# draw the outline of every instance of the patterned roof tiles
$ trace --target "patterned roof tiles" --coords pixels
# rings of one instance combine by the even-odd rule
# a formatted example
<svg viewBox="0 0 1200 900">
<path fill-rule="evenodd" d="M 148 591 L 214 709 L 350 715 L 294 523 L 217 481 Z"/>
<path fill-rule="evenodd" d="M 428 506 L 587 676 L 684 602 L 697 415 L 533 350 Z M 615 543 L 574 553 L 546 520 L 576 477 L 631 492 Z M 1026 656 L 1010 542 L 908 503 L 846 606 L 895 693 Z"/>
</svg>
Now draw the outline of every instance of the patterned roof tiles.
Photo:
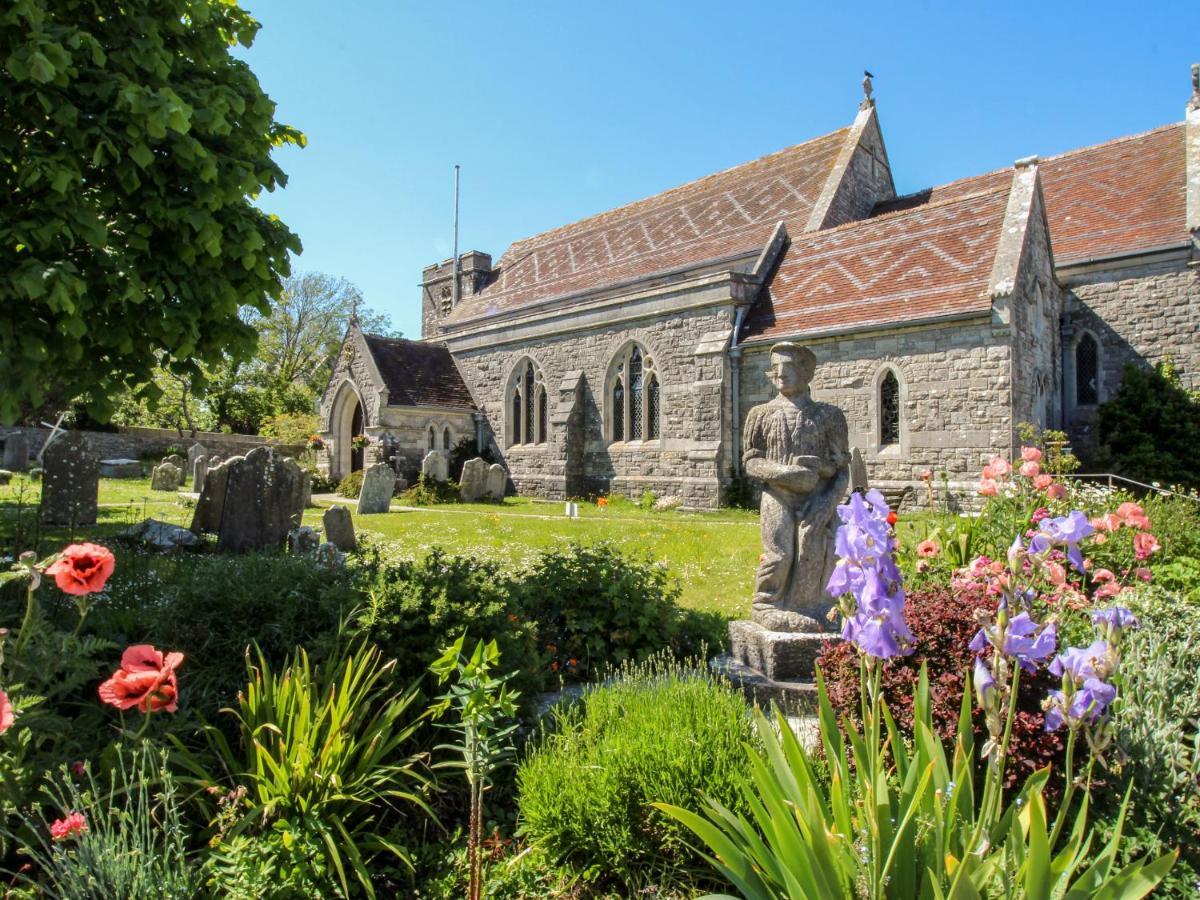
<svg viewBox="0 0 1200 900">
<path fill-rule="evenodd" d="M 1040 160 L 1041 176 L 1056 265 L 1067 265 L 1093 258 L 1147 250 L 1187 241 L 1184 124 L 1177 123 L 1156 129 Z M 1012 173 L 1010 168 L 965 179 L 878 204 L 874 214 L 890 213 L 989 189 L 1008 182 Z"/>
<path fill-rule="evenodd" d="M 990 190 L 911 207 L 828 230 L 803 234 L 791 242 L 772 280 L 768 294 L 755 305 L 746 323 L 744 340 L 753 341 L 795 336 L 990 310 L 988 288 L 1008 200 L 1011 174 L 1005 183 Z"/>
<path fill-rule="evenodd" d="M 799 233 L 822 189 L 849 129 L 841 130 L 628 205 L 512 244 L 498 262 L 489 284 L 480 292 L 463 300 L 447 319 L 451 324 L 553 298 L 762 249 L 778 220 L 797 223 L 793 229 Z"/>
<path fill-rule="evenodd" d="M 475 405 L 449 350 L 441 345 L 363 333 L 363 337 L 388 391 L 388 406 L 428 406 L 474 410 Z"/>
</svg>

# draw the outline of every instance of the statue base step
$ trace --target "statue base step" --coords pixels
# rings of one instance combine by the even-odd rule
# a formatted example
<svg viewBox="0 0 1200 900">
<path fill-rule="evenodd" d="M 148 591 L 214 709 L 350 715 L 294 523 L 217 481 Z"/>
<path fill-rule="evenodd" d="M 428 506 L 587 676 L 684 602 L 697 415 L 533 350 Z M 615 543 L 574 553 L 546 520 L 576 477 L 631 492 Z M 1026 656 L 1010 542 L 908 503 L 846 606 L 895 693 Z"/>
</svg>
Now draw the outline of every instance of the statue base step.
<svg viewBox="0 0 1200 900">
<path fill-rule="evenodd" d="M 759 672 L 769 680 L 777 682 L 810 681 L 814 678 L 816 660 L 825 642 L 838 637 L 836 633 L 824 632 L 795 632 L 773 631 L 756 622 L 745 620 L 729 622 L 730 656 L 740 663 Z"/>
<path fill-rule="evenodd" d="M 818 696 L 815 682 L 810 680 L 784 682 L 771 679 L 727 654 L 712 658 L 710 668 L 717 674 L 727 679 L 742 691 L 747 701 L 765 709 L 773 705 L 778 707 L 785 715 L 793 718 L 802 717 L 809 721 L 818 714 Z"/>
</svg>

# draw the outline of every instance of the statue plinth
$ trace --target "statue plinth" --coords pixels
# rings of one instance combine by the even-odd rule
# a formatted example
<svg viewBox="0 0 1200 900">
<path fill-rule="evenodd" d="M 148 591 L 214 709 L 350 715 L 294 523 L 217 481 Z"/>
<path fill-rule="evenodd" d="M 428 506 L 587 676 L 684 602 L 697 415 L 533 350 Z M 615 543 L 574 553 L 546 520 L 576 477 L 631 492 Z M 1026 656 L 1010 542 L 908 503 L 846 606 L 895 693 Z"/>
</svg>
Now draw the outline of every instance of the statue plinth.
<svg viewBox="0 0 1200 900">
<path fill-rule="evenodd" d="M 738 620 L 729 623 L 730 657 L 762 674 L 769 680 L 779 682 L 809 680 L 814 677 L 816 660 L 824 643 L 838 635 L 825 632 L 812 632 L 806 633 L 771 631 L 754 621 Z"/>
</svg>

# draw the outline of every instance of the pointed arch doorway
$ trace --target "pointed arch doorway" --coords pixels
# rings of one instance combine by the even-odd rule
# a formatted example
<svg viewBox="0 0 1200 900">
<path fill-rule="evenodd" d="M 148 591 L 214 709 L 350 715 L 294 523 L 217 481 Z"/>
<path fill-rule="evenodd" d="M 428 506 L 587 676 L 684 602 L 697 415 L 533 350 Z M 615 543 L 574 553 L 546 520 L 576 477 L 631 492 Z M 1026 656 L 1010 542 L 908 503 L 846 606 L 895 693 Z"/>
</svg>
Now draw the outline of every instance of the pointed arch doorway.
<svg viewBox="0 0 1200 900">
<path fill-rule="evenodd" d="M 331 476 L 339 479 L 350 473 L 364 468 L 365 452 L 363 448 L 355 448 L 353 442 L 354 437 L 365 433 L 365 412 L 361 398 L 353 383 L 347 380 L 339 389 L 333 405 L 330 425 L 334 444 L 331 455 Z"/>
</svg>

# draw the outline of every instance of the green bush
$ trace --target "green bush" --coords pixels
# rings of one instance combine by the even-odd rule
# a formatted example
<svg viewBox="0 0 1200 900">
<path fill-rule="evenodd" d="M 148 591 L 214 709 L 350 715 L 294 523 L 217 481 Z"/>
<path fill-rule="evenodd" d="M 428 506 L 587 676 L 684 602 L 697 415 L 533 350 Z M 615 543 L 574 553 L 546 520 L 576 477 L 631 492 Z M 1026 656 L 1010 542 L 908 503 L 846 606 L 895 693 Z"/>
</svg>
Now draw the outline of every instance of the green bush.
<svg viewBox="0 0 1200 900">
<path fill-rule="evenodd" d="M 399 495 L 401 502 L 411 506 L 423 506 L 457 502 L 459 498 L 459 492 L 457 486 L 450 482 L 438 482 L 427 479 L 422 472 L 416 482 Z"/>
<path fill-rule="evenodd" d="M 337 483 L 336 492 L 339 496 L 347 498 L 356 498 L 360 495 L 363 479 L 363 470 L 357 470 L 346 475 Z"/>
<path fill-rule="evenodd" d="M 1184 388 L 1172 364 L 1168 361 L 1158 363 L 1153 370 L 1130 364 L 1126 365 L 1121 387 L 1116 396 L 1099 408 L 1099 426 L 1102 457 L 1096 464 L 1110 463 L 1113 471 L 1141 481 L 1200 488 L 1200 474 L 1194 465 L 1195 449 L 1200 443 L 1200 398 Z"/>
<path fill-rule="evenodd" d="M 57 842 L 50 837 L 49 824 L 40 815 L 26 821 L 26 832 L 37 837 L 23 849 L 35 865 L 34 873 L 19 873 L 16 879 L 39 887 L 39 895 L 84 900 L 149 897 L 184 900 L 196 896 L 199 874 L 188 858 L 186 836 L 174 779 L 166 764 L 166 754 L 145 745 L 133 750 L 116 747 L 113 770 L 97 778 L 88 764 L 78 786 L 64 767 L 47 792 L 51 817 L 65 821 L 71 814 L 81 814 L 87 829 Z"/>
<path fill-rule="evenodd" d="M 660 657 L 621 669 L 609 684 L 588 688 L 581 700 L 555 711 L 552 724 L 517 770 L 519 817 L 530 840 L 557 861 L 565 863 L 595 882 L 611 878 L 626 890 L 626 896 L 656 881 L 671 882 L 686 878 L 700 863 L 684 828 L 648 805 L 655 800 L 691 806 L 710 795 L 738 811 L 743 809 L 736 786 L 745 768 L 745 745 L 758 746 L 744 698 L 728 684 L 710 675 L 704 660 L 682 665 Z"/>
</svg>

